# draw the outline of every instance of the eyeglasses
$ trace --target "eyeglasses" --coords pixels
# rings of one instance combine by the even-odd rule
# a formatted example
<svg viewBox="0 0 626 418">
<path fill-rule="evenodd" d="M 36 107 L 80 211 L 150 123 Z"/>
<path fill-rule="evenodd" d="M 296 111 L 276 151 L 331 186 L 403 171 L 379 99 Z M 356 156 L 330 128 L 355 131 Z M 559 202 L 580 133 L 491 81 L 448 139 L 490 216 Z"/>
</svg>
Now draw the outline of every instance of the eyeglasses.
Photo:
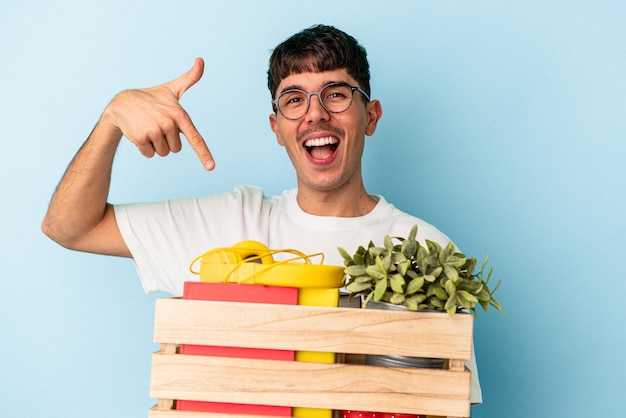
<svg viewBox="0 0 626 418">
<path fill-rule="evenodd" d="M 278 98 L 272 100 L 272 104 L 276 113 L 277 109 L 286 119 L 292 120 L 296 120 L 302 117 L 308 112 L 311 96 L 316 95 L 320 101 L 323 108 L 330 113 L 340 113 L 346 111 L 351 105 L 353 101 L 354 92 L 358 91 L 369 101 L 369 96 L 365 91 L 358 87 L 354 87 L 346 83 L 340 82 L 327 84 L 320 91 L 308 93 L 299 89 L 290 89 L 282 92 Z"/>
</svg>

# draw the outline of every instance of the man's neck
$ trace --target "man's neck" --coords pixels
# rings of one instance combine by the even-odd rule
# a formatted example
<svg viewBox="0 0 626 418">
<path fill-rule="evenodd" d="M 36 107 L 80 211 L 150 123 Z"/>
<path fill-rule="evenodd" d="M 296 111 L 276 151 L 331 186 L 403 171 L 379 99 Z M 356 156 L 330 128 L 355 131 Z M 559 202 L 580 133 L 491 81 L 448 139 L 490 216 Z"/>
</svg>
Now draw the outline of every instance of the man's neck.
<svg viewBox="0 0 626 418">
<path fill-rule="evenodd" d="M 349 217 L 357 217 L 366 215 L 373 210 L 377 203 L 377 200 L 371 196 L 362 187 L 358 192 L 320 191 L 314 191 L 298 188 L 297 202 L 300 208 L 305 212 L 313 215 L 322 216 Z"/>
</svg>

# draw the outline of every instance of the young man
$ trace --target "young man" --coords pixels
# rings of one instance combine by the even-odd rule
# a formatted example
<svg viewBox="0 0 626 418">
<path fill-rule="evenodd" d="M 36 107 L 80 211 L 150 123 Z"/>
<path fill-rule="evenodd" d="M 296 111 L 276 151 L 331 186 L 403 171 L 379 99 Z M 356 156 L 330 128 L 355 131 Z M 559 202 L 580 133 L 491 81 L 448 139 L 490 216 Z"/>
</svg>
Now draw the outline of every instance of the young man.
<svg viewBox="0 0 626 418">
<path fill-rule="evenodd" d="M 279 45 L 271 54 L 268 81 L 274 112 L 268 118 L 279 145 L 285 147 L 297 174 L 297 189 L 287 190 L 280 196 L 265 196 L 259 187 L 238 186 L 232 192 L 219 195 L 164 202 L 114 205 L 107 203 L 113 157 L 123 135 L 136 145 L 144 156 L 164 155 L 181 150 L 180 132 L 184 135 L 207 170 L 212 170 L 215 164 L 204 140 L 179 102 L 182 94 L 202 77 L 204 61 L 197 59 L 191 70 L 177 79 L 156 87 L 122 92 L 113 99 L 90 135 L 69 166 L 54 195 L 42 226 L 43 231 L 56 242 L 70 249 L 133 258 L 146 292 L 163 291 L 180 296 L 184 281 L 199 279 L 189 272 L 189 264 L 195 257 L 212 248 L 230 246 L 242 240 L 257 240 L 274 249 L 295 248 L 307 254 L 324 252 L 326 264 L 343 265 L 337 246 L 352 251 L 371 240 L 380 241 L 386 236 L 407 236 L 412 226 L 418 224 L 418 239 L 423 243 L 427 239 L 446 245 L 450 240 L 436 228 L 421 220 L 398 210 L 382 197 L 368 194 L 362 181 L 361 160 L 366 136 L 373 135 L 383 112 L 380 101 L 370 99 L 369 66 L 364 48 L 351 36 L 333 27 L 318 25 L 294 35 Z M 473 371 L 472 403 L 481 403 L 481 394 L 475 363 L 467 363 Z"/>
</svg>

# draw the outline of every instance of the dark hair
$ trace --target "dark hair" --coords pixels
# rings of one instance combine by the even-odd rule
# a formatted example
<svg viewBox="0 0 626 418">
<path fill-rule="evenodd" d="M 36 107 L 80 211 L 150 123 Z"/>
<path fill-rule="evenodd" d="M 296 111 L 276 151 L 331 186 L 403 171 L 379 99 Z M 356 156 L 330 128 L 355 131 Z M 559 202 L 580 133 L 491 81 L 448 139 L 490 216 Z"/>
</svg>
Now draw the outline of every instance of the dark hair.
<svg viewBox="0 0 626 418">
<path fill-rule="evenodd" d="M 268 78 L 268 85 L 272 98 L 275 98 L 276 91 L 281 81 L 289 75 L 305 72 L 321 72 L 345 68 L 350 76 L 354 78 L 363 90 L 370 96 L 370 77 L 366 51 L 355 38 L 334 27 L 325 25 L 316 25 L 295 34 L 277 46 L 272 53 L 269 61 Z"/>
</svg>

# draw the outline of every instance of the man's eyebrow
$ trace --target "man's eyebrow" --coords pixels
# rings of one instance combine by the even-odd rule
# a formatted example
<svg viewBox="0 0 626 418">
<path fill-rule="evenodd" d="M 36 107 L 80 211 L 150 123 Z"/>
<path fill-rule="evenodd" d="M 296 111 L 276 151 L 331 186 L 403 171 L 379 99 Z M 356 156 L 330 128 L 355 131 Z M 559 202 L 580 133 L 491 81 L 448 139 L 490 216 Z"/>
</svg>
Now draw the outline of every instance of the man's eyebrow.
<svg viewBox="0 0 626 418">
<path fill-rule="evenodd" d="M 293 84 L 283 88 L 278 94 L 278 96 L 279 96 L 286 91 L 295 90 L 307 91 L 300 85 Z M 325 82 L 320 90 L 329 85 L 330 84 L 340 83 L 343 84 L 351 84 L 346 81 L 342 80 L 329 80 Z"/>
<path fill-rule="evenodd" d="M 296 84 L 288 86 L 287 86 L 282 89 L 278 94 L 279 95 L 285 92 L 285 91 L 294 90 L 300 90 L 304 91 L 305 90 L 301 87 L 303 86 L 295 85 Z"/>
</svg>

